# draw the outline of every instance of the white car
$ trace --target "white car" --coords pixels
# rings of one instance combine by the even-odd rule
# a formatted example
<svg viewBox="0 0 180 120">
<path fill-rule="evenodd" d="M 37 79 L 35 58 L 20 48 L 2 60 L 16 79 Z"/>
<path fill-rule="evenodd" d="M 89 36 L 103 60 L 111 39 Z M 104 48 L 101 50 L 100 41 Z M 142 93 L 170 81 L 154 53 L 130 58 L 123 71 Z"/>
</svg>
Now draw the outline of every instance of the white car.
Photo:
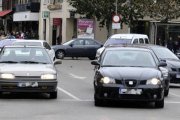
<svg viewBox="0 0 180 120">
<path fill-rule="evenodd" d="M 13 41 L 13 45 L 20 45 L 35 46 L 41 46 L 45 48 L 46 48 L 46 49 L 49 54 L 50 57 L 54 62 L 55 58 L 55 52 L 54 51 L 48 43 L 44 40 L 26 40 L 28 39 L 24 40 L 19 40 L 17 39 L 14 43 Z"/>
<path fill-rule="evenodd" d="M 98 58 L 104 50 L 106 46 L 112 45 L 127 44 L 149 44 L 149 39 L 147 35 L 143 34 L 115 34 L 111 36 L 110 36 L 106 42 L 105 42 L 103 47 L 99 48 L 96 53 L 96 58 Z"/>
</svg>

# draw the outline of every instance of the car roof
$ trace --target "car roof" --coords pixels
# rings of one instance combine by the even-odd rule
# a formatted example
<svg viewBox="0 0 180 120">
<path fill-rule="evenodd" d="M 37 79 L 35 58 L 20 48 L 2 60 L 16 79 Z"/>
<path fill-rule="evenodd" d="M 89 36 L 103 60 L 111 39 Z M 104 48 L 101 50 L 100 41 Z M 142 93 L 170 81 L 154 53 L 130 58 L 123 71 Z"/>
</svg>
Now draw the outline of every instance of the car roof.
<svg viewBox="0 0 180 120">
<path fill-rule="evenodd" d="M 29 46 L 18 45 L 18 46 L 9 45 L 7 46 L 2 47 L 5 48 L 45 48 L 41 46 L 31 46 L 27 45 Z"/>
<path fill-rule="evenodd" d="M 107 50 L 115 50 L 113 49 L 117 50 L 121 50 L 124 49 L 129 50 L 127 49 L 132 50 L 136 50 L 147 51 L 151 51 L 148 47 L 144 47 L 140 45 L 133 45 L 129 44 L 131 45 L 121 45 L 109 46 L 104 49 Z"/>
<path fill-rule="evenodd" d="M 135 37 L 143 37 L 148 38 L 148 36 L 144 34 L 132 34 L 126 33 L 128 34 L 115 34 L 109 37 L 112 38 L 122 38 L 131 39 Z"/>
<path fill-rule="evenodd" d="M 41 40 L 29 39 L 24 39 L 18 40 L 18 39 L 14 42 L 45 42 L 45 40 Z"/>
</svg>

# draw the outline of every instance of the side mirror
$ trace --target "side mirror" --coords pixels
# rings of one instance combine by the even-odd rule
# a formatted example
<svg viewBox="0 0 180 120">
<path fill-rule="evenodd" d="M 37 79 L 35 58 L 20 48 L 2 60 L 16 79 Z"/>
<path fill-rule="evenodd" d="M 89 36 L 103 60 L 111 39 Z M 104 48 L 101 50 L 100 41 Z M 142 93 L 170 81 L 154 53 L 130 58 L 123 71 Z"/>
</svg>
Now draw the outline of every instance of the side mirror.
<svg viewBox="0 0 180 120">
<path fill-rule="evenodd" d="M 93 65 L 100 65 L 100 63 L 96 60 L 94 60 L 90 63 Z"/>
<path fill-rule="evenodd" d="M 158 65 L 158 67 L 166 67 L 167 65 L 167 63 L 165 62 L 160 62 Z"/>
<path fill-rule="evenodd" d="M 70 44 L 71 47 L 75 46 L 73 45 L 75 44 Z"/>
<path fill-rule="evenodd" d="M 62 64 L 62 61 L 58 60 L 55 60 L 54 63 L 54 65 L 61 64 Z"/>
</svg>

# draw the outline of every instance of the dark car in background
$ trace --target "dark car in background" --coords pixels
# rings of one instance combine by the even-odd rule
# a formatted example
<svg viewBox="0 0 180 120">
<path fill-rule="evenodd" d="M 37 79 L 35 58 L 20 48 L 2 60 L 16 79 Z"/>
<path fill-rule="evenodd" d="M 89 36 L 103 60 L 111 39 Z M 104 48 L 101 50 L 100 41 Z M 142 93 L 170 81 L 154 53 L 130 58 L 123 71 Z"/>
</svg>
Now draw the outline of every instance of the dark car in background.
<svg viewBox="0 0 180 120">
<path fill-rule="evenodd" d="M 159 67 L 163 67 L 167 65 L 164 61 L 159 61 L 155 54 L 150 50 L 145 48 L 135 47 L 129 47 L 125 46 L 127 47 L 107 47 L 103 52 L 99 60 L 95 60 L 90 63 L 97 66 L 98 66 L 95 73 L 94 80 L 94 88 L 95 92 L 94 94 L 95 106 L 99 106 L 103 105 L 103 102 L 109 100 L 142 101 L 151 102 L 155 102 L 155 107 L 159 108 L 163 108 L 164 106 L 164 90 L 165 82 L 163 77 L 163 73 L 161 71 Z"/>
<path fill-rule="evenodd" d="M 169 72 L 169 75 L 170 83 L 180 83 L 180 59 L 171 51 L 167 48 L 162 46 L 155 45 L 149 44 L 145 44 L 147 45 L 143 45 L 143 46 L 148 48 L 152 50 L 153 50 L 153 51 L 157 56 L 160 60 L 165 61 L 167 64 L 167 68 Z"/>
<path fill-rule="evenodd" d="M 55 45 L 51 47 L 54 49 L 56 58 L 61 59 L 63 59 L 65 57 L 87 57 L 92 60 L 95 59 L 97 49 L 98 49 L 103 46 L 101 43 L 96 40 L 87 38 L 76 38 L 64 43 L 65 44 L 59 45 Z"/>
</svg>

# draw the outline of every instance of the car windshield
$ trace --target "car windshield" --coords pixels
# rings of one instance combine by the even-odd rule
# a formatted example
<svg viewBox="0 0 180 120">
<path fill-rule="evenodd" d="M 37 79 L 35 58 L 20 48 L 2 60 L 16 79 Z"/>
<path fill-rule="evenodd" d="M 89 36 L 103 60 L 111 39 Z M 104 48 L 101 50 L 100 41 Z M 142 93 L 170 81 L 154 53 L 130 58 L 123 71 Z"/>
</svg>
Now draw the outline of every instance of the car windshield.
<svg viewBox="0 0 180 120">
<path fill-rule="evenodd" d="M 105 54 L 103 59 L 102 62 L 102 66 L 107 67 L 115 67 L 113 66 L 122 67 L 156 67 L 156 64 L 152 55 L 150 52 L 137 50 L 109 50 L 104 53 Z"/>
<path fill-rule="evenodd" d="M 38 63 L 49 64 L 51 63 L 50 56 L 49 58 L 48 54 L 45 49 L 41 48 L 29 47 L 8 47 L 4 48 L 1 52 L 0 57 L 0 63 Z"/>
<path fill-rule="evenodd" d="M 155 47 L 153 48 L 152 48 L 155 53 L 156 54 L 158 58 L 163 59 L 172 59 L 179 60 L 177 56 L 167 48 L 161 47 Z"/>
<path fill-rule="evenodd" d="M 107 40 L 104 45 L 105 47 L 109 45 L 123 44 L 130 44 L 131 43 L 131 39 L 125 39 L 115 38 L 111 38 Z"/>
<path fill-rule="evenodd" d="M 13 45 L 22 45 L 25 46 L 23 45 L 30 46 L 42 46 L 40 42 L 14 42 Z"/>
</svg>

